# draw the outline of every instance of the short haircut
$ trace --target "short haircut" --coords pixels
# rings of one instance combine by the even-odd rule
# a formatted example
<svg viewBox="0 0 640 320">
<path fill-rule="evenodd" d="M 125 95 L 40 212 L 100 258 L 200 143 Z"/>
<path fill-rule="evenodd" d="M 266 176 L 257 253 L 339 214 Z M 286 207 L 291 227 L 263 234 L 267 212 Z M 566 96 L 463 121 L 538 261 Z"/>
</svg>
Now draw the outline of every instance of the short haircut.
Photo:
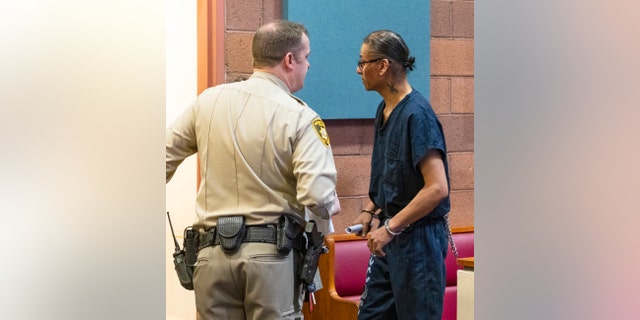
<svg viewBox="0 0 640 320">
<path fill-rule="evenodd" d="M 260 27 L 256 32 L 253 38 L 252 47 L 253 67 L 272 67 L 278 64 L 287 53 L 291 52 L 297 57 L 299 52 L 302 48 L 302 35 L 305 34 L 308 36 L 308 31 L 302 24 L 285 20 L 276 20 Z"/>
</svg>

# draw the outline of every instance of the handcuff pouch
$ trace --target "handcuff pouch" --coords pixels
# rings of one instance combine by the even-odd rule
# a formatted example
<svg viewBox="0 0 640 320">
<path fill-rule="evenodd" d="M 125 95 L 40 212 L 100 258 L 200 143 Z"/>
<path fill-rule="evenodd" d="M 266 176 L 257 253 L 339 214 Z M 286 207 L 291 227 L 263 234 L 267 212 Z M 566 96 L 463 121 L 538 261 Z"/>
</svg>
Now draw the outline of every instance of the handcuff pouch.
<svg viewBox="0 0 640 320">
<path fill-rule="evenodd" d="M 228 254 L 236 253 L 244 239 L 246 231 L 244 216 L 227 216 L 218 218 L 216 229 L 220 244 L 223 251 Z"/>
</svg>

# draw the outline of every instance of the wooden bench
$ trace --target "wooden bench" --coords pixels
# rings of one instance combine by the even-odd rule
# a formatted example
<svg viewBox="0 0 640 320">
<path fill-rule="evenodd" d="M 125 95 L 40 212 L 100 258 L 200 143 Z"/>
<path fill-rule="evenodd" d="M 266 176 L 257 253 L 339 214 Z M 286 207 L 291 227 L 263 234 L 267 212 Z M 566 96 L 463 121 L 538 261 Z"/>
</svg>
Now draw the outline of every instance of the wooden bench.
<svg viewBox="0 0 640 320">
<path fill-rule="evenodd" d="M 357 319 L 358 306 L 360 301 L 360 297 L 363 291 L 370 254 L 366 239 L 352 234 L 332 234 L 325 237 L 325 243 L 329 249 L 329 253 L 322 255 L 319 261 L 319 268 L 323 284 L 323 288 L 315 293 L 316 304 L 309 313 L 309 306 L 305 304 L 305 319 L 320 320 L 330 319 L 335 320 L 352 320 Z M 445 289 L 443 319 L 450 320 L 456 320 L 457 284 L 457 270 L 463 268 L 456 263 L 457 262 L 450 248 L 445 262 L 447 271 L 447 285 Z M 453 237 L 460 257 L 474 257 L 474 227 L 466 227 L 452 228 Z"/>
</svg>

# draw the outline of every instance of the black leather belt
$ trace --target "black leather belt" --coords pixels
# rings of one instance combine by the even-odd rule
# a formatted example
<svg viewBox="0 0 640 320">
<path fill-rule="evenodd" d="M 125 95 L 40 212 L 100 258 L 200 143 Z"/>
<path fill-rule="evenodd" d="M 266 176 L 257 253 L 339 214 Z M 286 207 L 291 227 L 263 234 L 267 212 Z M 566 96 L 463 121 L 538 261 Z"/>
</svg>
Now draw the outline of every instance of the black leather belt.
<svg viewBox="0 0 640 320">
<path fill-rule="evenodd" d="M 276 228 L 276 224 L 269 224 L 267 225 L 258 225 L 246 226 L 246 231 L 244 239 L 242 241 L 243 243 L 248 242 L 258 242 L 276 244 L 277 235 Z M 199 249 L 209 246 L 214 246 L 220 244 L 220 240 L 216 235 L 216 227 L 213 227 L 200 234 L 199 245 Z"/>
</svg>

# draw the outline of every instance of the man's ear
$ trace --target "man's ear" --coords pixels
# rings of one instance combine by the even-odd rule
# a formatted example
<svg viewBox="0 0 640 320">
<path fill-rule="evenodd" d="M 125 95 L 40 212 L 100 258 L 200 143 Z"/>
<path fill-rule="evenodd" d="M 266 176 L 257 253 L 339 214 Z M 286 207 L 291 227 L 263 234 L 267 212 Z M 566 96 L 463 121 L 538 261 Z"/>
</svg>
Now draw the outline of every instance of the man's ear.
<svg viewBox="0 0 640 320">
<path fill-rule="evenodd" d="M 385 59 L 382 59 L 380 64 L 379 75 L 383 75 L 389 68 L 389 60 Z"/>
<path fill-rule="evenodd" d="M 295 62 L 295 58 L 293 54 L 294 53 L 289 52 L 283 57 L 284 61 L 285 67 L 289 68 L 293 68 L 293 63 Z"/>
</svg>

